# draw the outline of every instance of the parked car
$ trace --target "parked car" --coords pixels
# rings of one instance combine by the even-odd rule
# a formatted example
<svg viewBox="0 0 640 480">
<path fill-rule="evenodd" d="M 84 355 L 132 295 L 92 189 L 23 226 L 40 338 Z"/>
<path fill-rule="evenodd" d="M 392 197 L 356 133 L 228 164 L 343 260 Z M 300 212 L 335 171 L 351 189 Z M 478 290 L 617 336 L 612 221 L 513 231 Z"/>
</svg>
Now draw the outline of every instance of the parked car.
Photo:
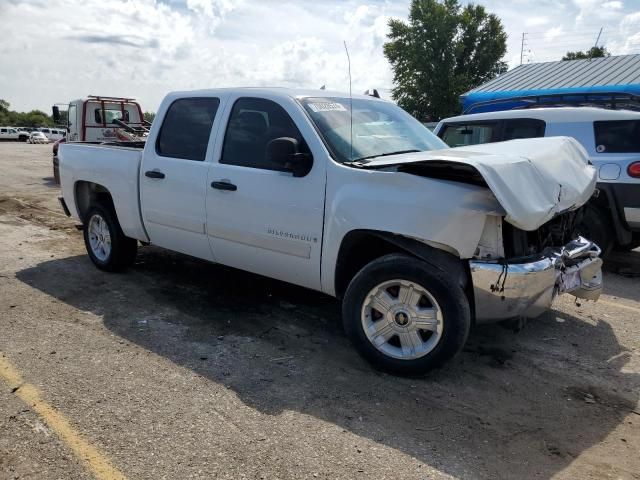
<svg viewBox="0 0 640 480">
<path fill-rule="evenodd" d="M 640 112 L 589 107 L 553 107 L 501 111 L 464 115 L 445 119 L 439 122 L 434 132 L 450 146 L 465 146 L 523 138 L 570 136 L 579 141 L 588 153 L 590 160 L 598 171 L 598 195 L 590 201 L 580 228 L 583 233 L 598 243 L 606 254 L 615 246 L 623 251 L 640 247 Z"/>
<path fill-rule="evenodd" d="M 66 130 L 46 127 L 43 127 L 38 129 L 40 132 L 44 133 L 47 138 L 49 142 L 54 142 L 66 136 Z"/>
<path fill-rule="evenodd" d="M 63 210 L 83 224 L 84 240 L 90 260 L 103 271 L 121 271 L 134 262 L 139 241 L 317 290 L 342 299 L 344 329 L 362 355 L 382 369 L 401 373 L 420 373 L 442 364 L 464 346 L 471 324 L 520 317 L 536 317 L 549 308 L 555 295 L 567 292 L 578 297 L 597 300 L 602 288 L 600 250 L 593 242 L 573 234 L 575 223 L 595 189 L 596 174 L 581 146 L 571 138 L 535 139 L 451 149 L 415 119 L 394 104 L 377 98 L 328 92 L 279 89 L 220 89 L 168 94 L 161 105 L 144 148 L 66 142 L 59 147 Z"/>
<path fill-rule="evenodd" d="M 21 141 L 27 141 L 29 134 L 23 130 L 19 128 L 9 127 L 0 127 L 0 140 Z"/>
<path fill-rule="evenodd" d="M 35 144 L 45 144 L 50 142 L 44 133 L 40 131 L 35 131 L 30 134 L 30 135 L 27 141 L 28 143 Z"/>
</svg>

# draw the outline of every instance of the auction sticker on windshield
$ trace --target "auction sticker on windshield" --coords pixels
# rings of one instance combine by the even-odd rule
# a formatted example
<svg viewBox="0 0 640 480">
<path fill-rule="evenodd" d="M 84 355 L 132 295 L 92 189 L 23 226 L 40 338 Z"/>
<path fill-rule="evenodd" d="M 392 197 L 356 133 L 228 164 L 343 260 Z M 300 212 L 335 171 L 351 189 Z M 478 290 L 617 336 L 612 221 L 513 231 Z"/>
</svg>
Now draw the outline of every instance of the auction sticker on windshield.
<svg viewBox="0 0 640 480">
<path fill-rule="evenodd" d="M 344 111 L 347 111 L 345 107 L 342 104 L 333 102 L 321 102 L 319 103 L 309 103 L 309 108 L 315 112 Z"/>
</svg>

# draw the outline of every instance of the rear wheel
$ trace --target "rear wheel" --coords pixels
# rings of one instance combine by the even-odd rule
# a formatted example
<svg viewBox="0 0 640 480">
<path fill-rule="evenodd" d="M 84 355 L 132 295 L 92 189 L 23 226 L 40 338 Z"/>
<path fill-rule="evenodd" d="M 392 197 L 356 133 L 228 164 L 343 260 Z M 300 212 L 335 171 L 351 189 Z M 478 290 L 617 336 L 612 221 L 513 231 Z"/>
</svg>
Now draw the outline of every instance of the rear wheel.
<svg viewBox="0 0 640 480">
<path fill-rule="evenodd" d="M 418 259 L 402 254 L 391 254 L 380 258 L 365 266 L 350 283 L 343 302 L 343 319 L 345 331 L 360 353 L 376 367 L 397 374 L 421 374 L 441 365 L 461 350 L 466 341 L 470 326 L 470 311 L 467 299 L 460 286 L 445 273 Z"/>
<path fill-rule="evenodd" d="M 113 210 L 102 205 L 93 205 L 89 209 L 85 217 L 83 232 L 86 249 L 94 265 L 102 270 L 114 272 L 124 270 L 135 261 L 137 250 L 137 241 L 124 235 Z"/>
</svg>

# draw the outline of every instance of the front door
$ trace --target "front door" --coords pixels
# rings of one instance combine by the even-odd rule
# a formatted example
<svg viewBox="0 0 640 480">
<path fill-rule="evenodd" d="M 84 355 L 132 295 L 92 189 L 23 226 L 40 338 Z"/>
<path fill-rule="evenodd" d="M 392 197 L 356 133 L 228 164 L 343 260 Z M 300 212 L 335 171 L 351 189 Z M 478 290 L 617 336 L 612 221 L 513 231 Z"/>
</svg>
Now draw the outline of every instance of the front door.
<svg viewBox="0 0 640 480">
<path fill-rule="evenodd" d="M 155 145 L 146 145 L 140 175 L 142 213 L 145 227 L 152 243 L 166 248 L 209 260 L 214 260 L 205 229 L 206 216 L 205 211 L 205 199 L 208 191 L 207 174 L 210 164 L 206 161 L 209 144 L 213 145 L 214 139 L 211 134 L 220 100 L 212 97 L 179 98 L 169 106 L 156 139 L 149 138 Z"/>
<path fill-rule="evenodd" d="M 304 115 L 292 101 L 280 103 L 263 98 L 242 97 L 235 100 L 230 112 L 223 144 L 216 148 L 216 160 L 212 163 L 208 179 L 207 210 L 207 230 L 217 262 L 315 289 L 320 289 L 320 260 L 326 175 L 326 165 L 316 143 L 306 142 L 301 130 L 310 138 L 311 127 L 304 123 Z M 313 144 L 316 159 L 310 171 L 304 177 L 298 177 L 269 161 L 266 154 L 266 146 L 272 139 L 286 137 L 297 139 L 301 152 L 312 152 L 308 146 Z"/>
</svg>

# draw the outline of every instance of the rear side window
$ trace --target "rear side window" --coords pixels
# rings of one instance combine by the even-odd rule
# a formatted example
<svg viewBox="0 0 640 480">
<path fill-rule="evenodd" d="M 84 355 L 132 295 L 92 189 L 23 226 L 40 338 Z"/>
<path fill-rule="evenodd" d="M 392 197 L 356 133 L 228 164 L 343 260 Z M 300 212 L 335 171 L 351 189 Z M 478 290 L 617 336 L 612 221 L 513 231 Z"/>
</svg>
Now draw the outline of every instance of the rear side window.
<svg viewBox="0 0 640 480">
<path fill-rule="evenodd" d="M 635 153 L 640 152 L 640 120 L 621 120 L 617 121 L 594 121 L 595 146 L 598 153 Z"/>
<path fill-rule="evenodd" d="M 498 122 L 492 123 L 483 123 L 453 124 L 445 125 L 440 135 L 443 141 L 451 147 L 455 147 L 487 143 L 497 141 Z"/>
<path fill-rule="evenodd" d="M 229 119 L 220 163 L 271 170 L 282 170 L 282 166 L 270 163 L 266 157 L 266 147 L 271 140 L 282 137 L 289 137 L 298 140 L 300 151 L 305 153 L 309 151 L 299 131 L 291 118 L 281 106 L 270 100 L 255 98 L 240 98 L 235 102 Z"/>
<path fill-rule="evenodd" d="M 546 125 L 544 121 L 536 119 L 510 119 L 503 121 L 503 132 L 502 139 L 503 141 L 517 139 L 544 137 Z"/>
<path fill-rule="evenodd" d="M 174 101 L 170 106 L 165 116 L 156 144 L 156 153 L 161 156 L 199 161 L 204 161 L 213 123 L 219 104 L 219 98 L 201 97 L 199 98 L 185 98 Z"/>
</svg>

